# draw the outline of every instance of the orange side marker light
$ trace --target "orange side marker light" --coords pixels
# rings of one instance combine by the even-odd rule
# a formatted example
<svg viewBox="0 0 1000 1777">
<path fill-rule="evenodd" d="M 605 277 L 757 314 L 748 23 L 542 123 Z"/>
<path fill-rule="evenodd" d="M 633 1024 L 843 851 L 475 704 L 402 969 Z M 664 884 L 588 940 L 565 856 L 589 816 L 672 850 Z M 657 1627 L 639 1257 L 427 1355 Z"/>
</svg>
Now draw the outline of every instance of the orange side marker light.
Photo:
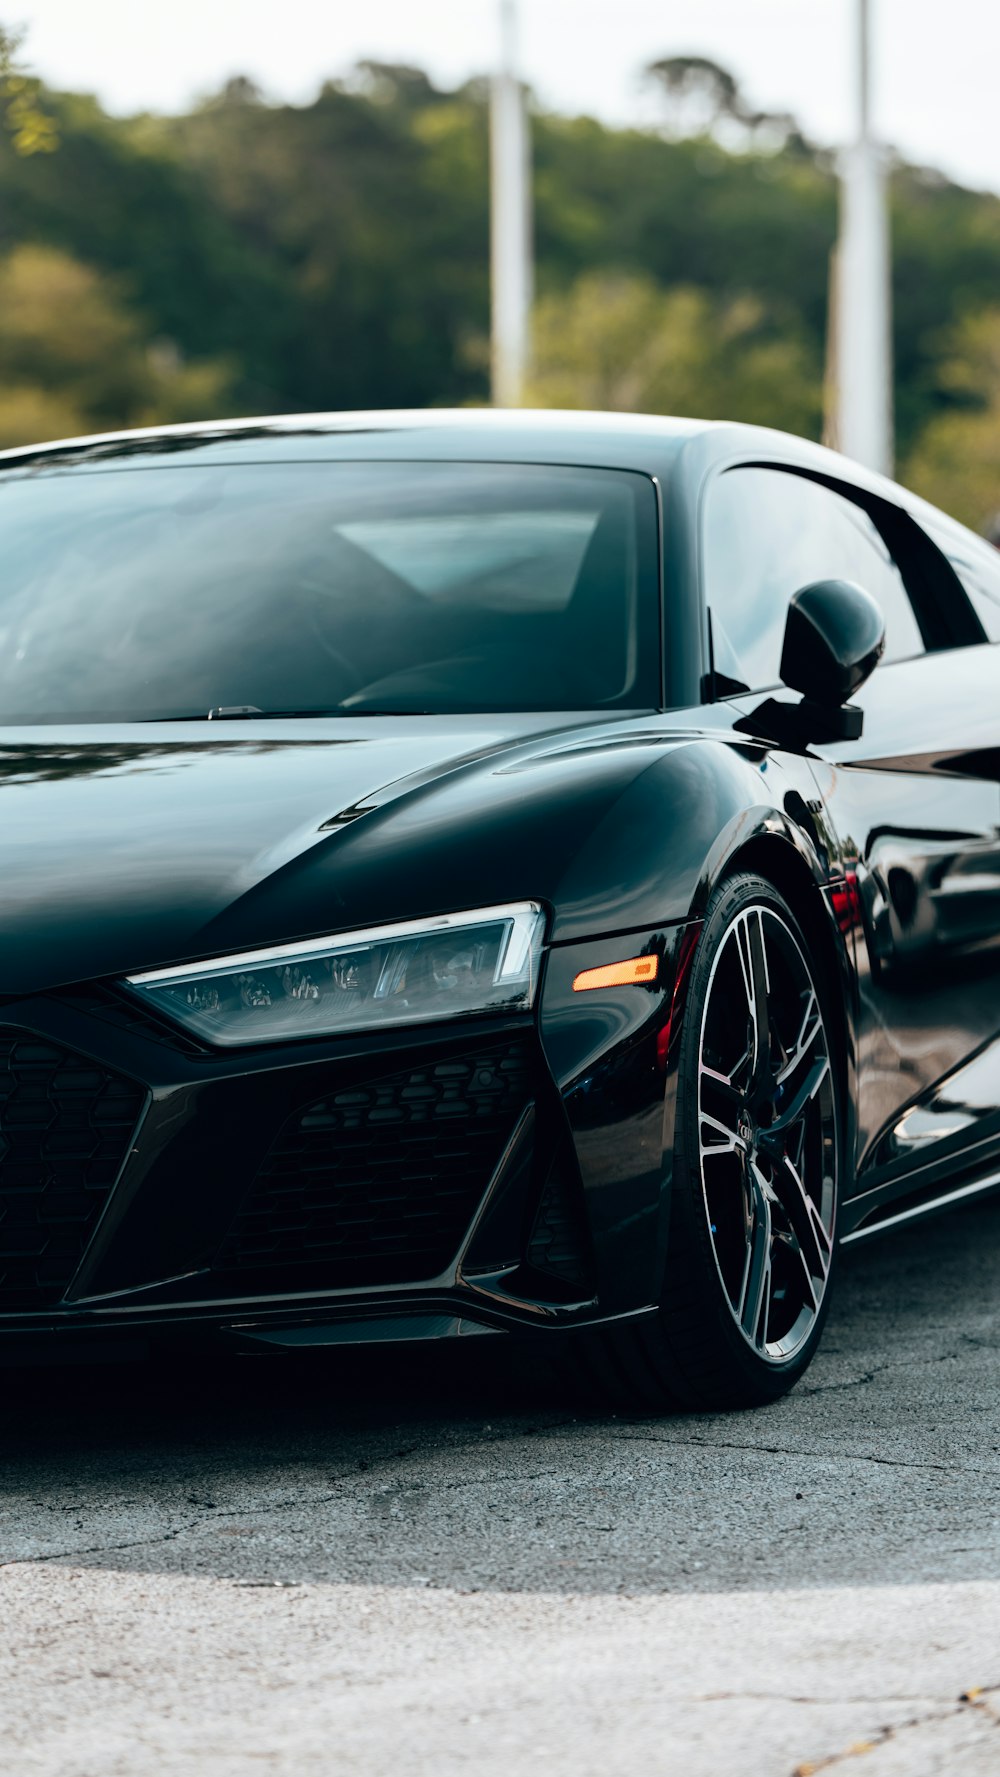
<svg viewBox="0 0 1000 1777">
<path fill-rule="evenodd" d="M 648 954 L 625 961 L 584 970 L 576 976 L 573 982 L 573 991 L 578 992 L 631 985 L 652 985 L 656 981 L 660 957 Z"/>
</svg>

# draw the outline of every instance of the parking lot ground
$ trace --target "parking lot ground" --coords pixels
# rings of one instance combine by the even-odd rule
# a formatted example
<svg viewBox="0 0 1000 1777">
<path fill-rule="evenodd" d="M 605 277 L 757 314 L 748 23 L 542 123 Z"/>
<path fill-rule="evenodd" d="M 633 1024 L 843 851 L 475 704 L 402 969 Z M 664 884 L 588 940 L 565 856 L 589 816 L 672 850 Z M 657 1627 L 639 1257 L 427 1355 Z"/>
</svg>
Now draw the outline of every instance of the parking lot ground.
<svg viewBox="0 0 1000 1777">
<path fill-rule="evenodd" d="M 692 1776 L 790 1777 L 812 1771 L 995 1776 L 1000 1769 L 1000 1206 L 992 1202 L 846 1253 L 821 1353 L 796 1392 L 766 1412 L 648 1419 L 580 1406 L 533 1355 L 487 1339 L 410 1351 L 163 1362 L 139 1368 L 6 1371 L 0 1465 L 0 1770 L 26 1777 L 169 1777 L 173 1774 L 507 1772 L 517 1763 L 580 1777 L 634 1769 Z"/>
</svg>

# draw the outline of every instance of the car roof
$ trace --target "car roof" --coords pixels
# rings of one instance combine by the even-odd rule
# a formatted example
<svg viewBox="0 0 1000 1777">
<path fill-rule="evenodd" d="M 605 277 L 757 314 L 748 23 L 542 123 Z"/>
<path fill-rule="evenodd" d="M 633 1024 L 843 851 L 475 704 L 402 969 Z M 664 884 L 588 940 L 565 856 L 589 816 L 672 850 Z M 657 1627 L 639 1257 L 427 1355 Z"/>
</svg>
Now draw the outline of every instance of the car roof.
<svg viewBox="0 0 1000 1777">
<path fill-rule="evenodd" d="M 221 463 L 405 457 L 432 460 L 529 461 L 584 466 L 630 468 L 654 475 L 670 476 L 681 458 L 691 465 L 696 480 L 713 467 L 741 461 L 785 462 L 899 504 L 920 520 L 935 520 L 978 544 L 983 540 L 905 488 L 824 446 L 775 429 L 738 422 L 618 412 L 485 408 L 370 410 L 275 415 L 124 430 L 53 441 L 0 451 L 0 472 L 66 467 L 141 467 L 173 458 Z"/>
<path fill-rule="evenodd" d="M 459 447 L 474 456 L 496 451 L 508 461 L 520 454 L 557 460 L 601 460 L 607 452 L 616 463 L 632 455 L 642 467 L 651 454 L 672 455 L 693 437 L 710 430 L 714 422 L 670 417 L 581 411 L 469 409 L 364 410 L 360 411 L 276 415 L 126 430 L 57 440 L 0 452 L 0 470 L 43 467 L 48 463 L 96 463 L 205 451 L 218 461 L 231 450 L 244 460 L 288 457 L 290 445 L 306 443 L 314 456 L 341 455 L 349 442 L 351 452 L 386 456 L 386 446 L 406 434 L 407 452 L 437 457 Z"/>
</svg>

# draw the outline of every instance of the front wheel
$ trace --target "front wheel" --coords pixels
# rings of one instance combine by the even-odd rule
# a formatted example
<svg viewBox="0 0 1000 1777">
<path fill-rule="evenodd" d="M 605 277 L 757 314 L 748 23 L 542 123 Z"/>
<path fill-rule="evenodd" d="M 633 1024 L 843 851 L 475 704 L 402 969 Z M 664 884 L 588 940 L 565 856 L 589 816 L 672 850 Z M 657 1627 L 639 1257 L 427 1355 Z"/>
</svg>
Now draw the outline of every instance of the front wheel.
<svg viewBox="0 0 1000 1777">
<path fill-rule="evenodd" d="M 801 1376 L 816 1350 L 828 1305 L 834 1260 L 840 1160 L 840 1089 L 831 1051 L 826 983 L 792 911 L 778 892 L 761 877 L 742 872 L 722 882 L 711 899 L 692 968 L 681 1038 L 670 1233 L 662 1299 L 657 1321 L 611 1335 L 597 1335 L 590 1352 L 608 1384 L 651 1405 L 751 1406 L 777 1399 Z"/>
</svg>

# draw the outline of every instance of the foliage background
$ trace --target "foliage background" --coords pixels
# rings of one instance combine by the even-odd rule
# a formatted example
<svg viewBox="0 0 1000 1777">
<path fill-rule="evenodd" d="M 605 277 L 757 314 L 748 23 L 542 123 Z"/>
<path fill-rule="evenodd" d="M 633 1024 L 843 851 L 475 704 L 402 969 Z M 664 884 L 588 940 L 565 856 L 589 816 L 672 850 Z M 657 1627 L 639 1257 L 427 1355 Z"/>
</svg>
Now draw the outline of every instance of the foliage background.
<svg viewBox="0 0 1000 1777">
<path fill-rule="evenodd" d="M 365 64 L 303 106 L 272 104 L 240 78 L 184 116 L 112 119 L 87 95 L 48 92 L 26 79 L 0 47 L 0 447 L 125 424 L 263 412 L 485 402 L 488 392 L 488 116 L 484 82 L 442 93 L 419 70 Z M 836 178 L 830 155 L 804 140 L 792 120 L 754 117 L 736 93 L 680 79 L 676 64 L 663 64 L 663 130 L 613 130 L 585 117 L 534 116 L 537 301 L 533 402 L 742 417 L 820 436 L 829 264 L 836 226 Z M 961 189 L 932 172 L 899 166 L 892 181 L 899 475 L 977 526 L 1000 508 L 1000 197 Z"/>
</svg>

